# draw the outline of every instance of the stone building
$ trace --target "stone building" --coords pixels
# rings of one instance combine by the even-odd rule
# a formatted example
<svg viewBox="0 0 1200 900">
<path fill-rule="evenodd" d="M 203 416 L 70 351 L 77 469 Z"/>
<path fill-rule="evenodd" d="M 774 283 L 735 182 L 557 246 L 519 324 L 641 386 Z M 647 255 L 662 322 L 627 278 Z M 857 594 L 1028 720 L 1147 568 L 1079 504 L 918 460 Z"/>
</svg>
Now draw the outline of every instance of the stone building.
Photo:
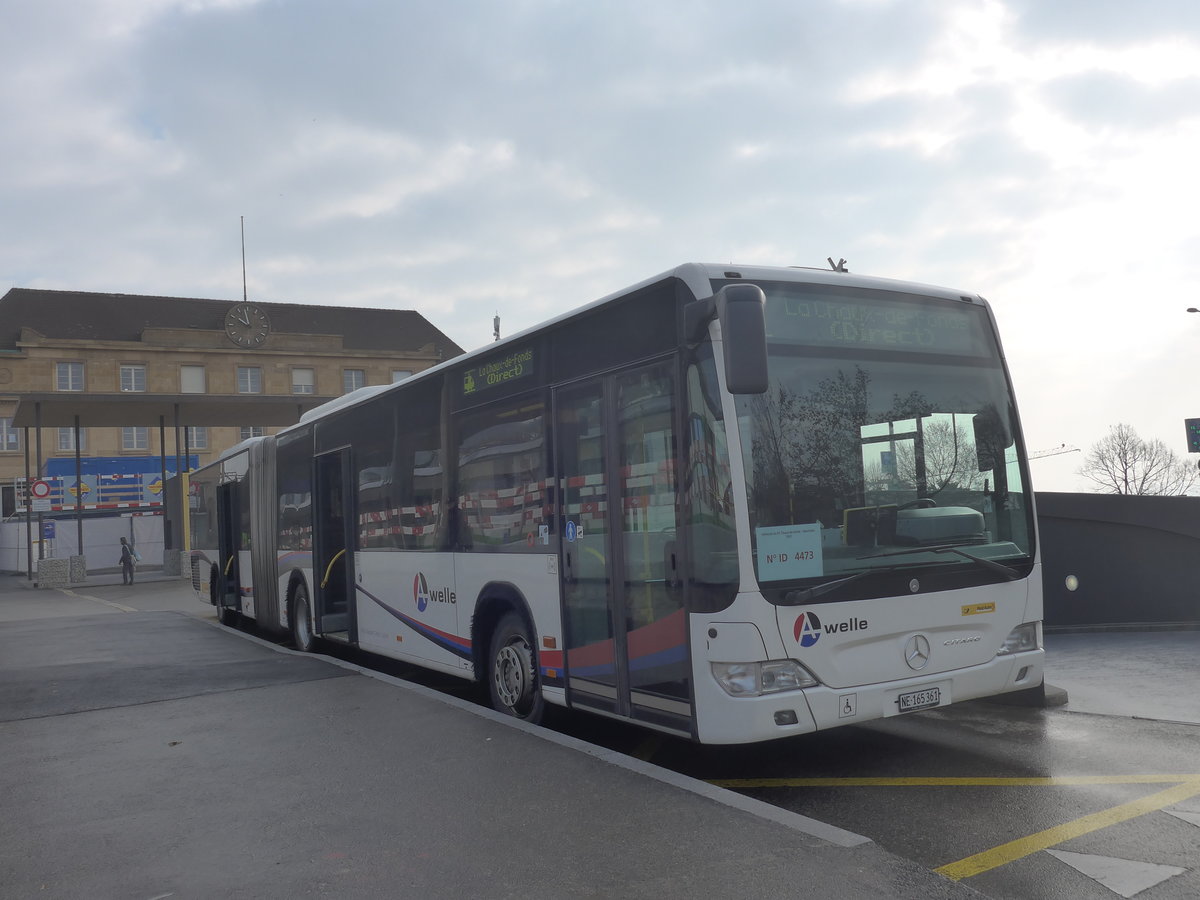
<svg viewBox="0 0 1200 900">
<path fill-rule="evenodd" d="M 4 515 L 13 512 L 14 486 L 24 477 L 28 455 L 33 476 L 73 475 L 82 460 L 85 473 L 84 491 L 96 500 L 94 478 L 116 469 L 114 475 L 157 483 L 155 472 L 200 466 L 248 436 L 277 431 L 321 403 L 361 386 L 390 383 L 461 353 L 462 349 L 419 313 L 411 311 L 13 288 L 0 299 L 0 483 Z"/>
</svg>

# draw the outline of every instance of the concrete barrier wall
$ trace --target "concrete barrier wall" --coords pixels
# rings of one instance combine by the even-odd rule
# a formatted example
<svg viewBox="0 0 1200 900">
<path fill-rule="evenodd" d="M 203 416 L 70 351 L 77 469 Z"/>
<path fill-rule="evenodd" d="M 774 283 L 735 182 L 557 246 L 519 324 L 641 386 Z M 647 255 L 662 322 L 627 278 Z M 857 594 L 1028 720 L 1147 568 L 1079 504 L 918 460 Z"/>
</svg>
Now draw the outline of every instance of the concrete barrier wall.
<svg viewBox="0 0 1200 900">
<path fill-rule="evenodd" d="M 1182 623 L 1200 626 L 1200 498 L 1051 493 L 1036 494 L 1042 554 L 1046 627 L 1053 628 Z M 1064 584 L 1068 575 L 1076 576 L 1079 588 L 1072 592 Z"/>
<path fill-rule="evenodd" d="M 142 558 L 142 565 L 161 566 L 164 562 L 163 516 L 126 515 L 86 518 L 84 522 L 83 555 L 90 570 L 119 568 L 119 538 L 123 536 L 132 541 Z M 26 524 L 23 517 L 0 523 L 0 572 L 27 572 Z M 77 522 L 71 519 L 58 519 L 55 524 L 55 539 L 46 545 L 45 556 L 65 560 L 79 556 Z M 38 561 L 38 525 L 35 517 L 32 526 L 34 566 Z"/>
</svg>

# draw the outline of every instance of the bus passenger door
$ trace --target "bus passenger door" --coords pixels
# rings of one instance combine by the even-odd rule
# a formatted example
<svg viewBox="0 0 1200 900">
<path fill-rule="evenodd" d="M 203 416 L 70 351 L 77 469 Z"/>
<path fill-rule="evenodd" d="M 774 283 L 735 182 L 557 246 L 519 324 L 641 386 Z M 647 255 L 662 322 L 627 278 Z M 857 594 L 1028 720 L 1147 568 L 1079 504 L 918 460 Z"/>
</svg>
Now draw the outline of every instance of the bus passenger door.
<svg viewBox="0 0 1200 900">
<path fill-rule="evenodd" d="M 676 433 L 675 380 L 672 364 L 662 364 L 608 377 L 598 384 L 561 390 L 556 393 L 557 452 L 561 510 L 559 518 L 568 694 L 572 704 L 596 707 L 687 733 L 691 731 L 690 663 L 677 533 L 678 437 Z"/>
<path fill-rule="evenodd" d="M 558 502 L 557 524 L 561 551 L 560 567 L 564 613 L 564 640 L 570 703 L 627 714 L 627 686 L 623 678 L 624 632 L 618 633 L 614 626 L 616 619 L 608 499 L 609 471 L 604 386 L 593 385 L 556 391 L 555 405 Z"/>
<path fill-rule="evenodd" d="M 241 512 L 239 508 L 238 482 L 228 481 L 217 486 L 218 560 L 219 572 L 217 583 L 217 605 L 237 612 L 241 611 L 241 588 L 239 558 Z"/>
<path fill-rule="evenodd" d="M 355 577 L 354 566 L 356 534 L 355 495 L 349 447 L 315 457 L 314 540 L 313 562 L 314 594 L 314 632 L 327 638 L 350 643 L 357 641 L 355 606 Z"/>
</svg>

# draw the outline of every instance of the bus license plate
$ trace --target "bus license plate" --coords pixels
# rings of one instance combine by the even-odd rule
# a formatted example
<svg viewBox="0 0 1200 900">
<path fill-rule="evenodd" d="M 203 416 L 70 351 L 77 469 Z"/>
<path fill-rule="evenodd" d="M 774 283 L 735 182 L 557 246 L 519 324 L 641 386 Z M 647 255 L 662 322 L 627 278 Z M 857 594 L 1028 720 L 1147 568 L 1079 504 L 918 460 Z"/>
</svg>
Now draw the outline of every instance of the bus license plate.
<svg viewBox="0 0 1200 900">
<path fill-rule="evenodd" d="M 909 712 L 939 706 L 941 698 L 941 692 L 939 687 L 934 687 L 921 690 L 898 694 L 898 706 L 900 712 Z"/>
</svg>

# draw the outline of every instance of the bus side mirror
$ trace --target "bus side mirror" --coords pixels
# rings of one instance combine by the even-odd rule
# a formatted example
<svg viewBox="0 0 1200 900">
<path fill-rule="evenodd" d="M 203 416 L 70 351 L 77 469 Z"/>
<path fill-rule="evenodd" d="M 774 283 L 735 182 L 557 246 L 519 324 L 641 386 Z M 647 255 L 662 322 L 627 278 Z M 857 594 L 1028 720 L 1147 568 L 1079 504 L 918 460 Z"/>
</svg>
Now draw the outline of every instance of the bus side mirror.
<svg viewBox="0 0 1200 900">
<path fill-rule="evenodd" d="M 733 394 L 761 394 L 766 392 L 768 384 L 765 316 L 765 294 L 758 285 L 747 283 L 725 285 L 713 298 L 697 301 L 687 309 L 686 318 L 689 339 L 698 339 L 708 321 L 715 316 L 721 324 L 724 370 L 727 389 Z"/>
</svg>

